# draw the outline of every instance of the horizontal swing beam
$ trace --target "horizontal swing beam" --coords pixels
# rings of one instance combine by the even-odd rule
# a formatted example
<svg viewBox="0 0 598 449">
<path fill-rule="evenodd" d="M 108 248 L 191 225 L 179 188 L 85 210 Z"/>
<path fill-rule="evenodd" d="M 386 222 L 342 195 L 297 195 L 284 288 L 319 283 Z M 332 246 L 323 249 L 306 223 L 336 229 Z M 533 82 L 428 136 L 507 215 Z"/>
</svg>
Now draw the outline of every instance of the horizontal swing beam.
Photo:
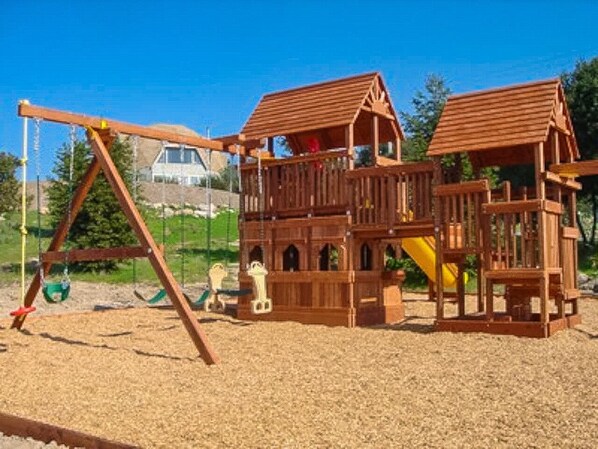
<svg viewBox="0 0 598 449">
<path fill-rule="evenodd" d="M 191 136 L 169 131 L 98 117 L 74 113 L 33 105 L 22 102 L 18 106 L 18 115 L 22 117 L 37 118 L 56 123 L 69 124 L 92 128 L 98 130 L 109 128 L 114 132 L 151 139 L 166 141 L 172 143 L 184 144 L 191 146 L 236 154 L 236 149 L 223 145 L 223 142 L 196 136 Z M 244 154 L 243 148 L 239 148 L 239 153 Z"/>
<path fill-rule="evenodd" d="M 147 257 L 148 253 L 142 246 L 131 246 L 127 247 L 103 248 L 80 249 L 65 251 L 49 251 L 42 254 L 42 262 L 62 262 L 68 259 L 71 262 L 90 261 L 101 260 L 138 258 Z M 159 249 L 163 254 L 163 246 L 159 244 Z"/>
</svg>

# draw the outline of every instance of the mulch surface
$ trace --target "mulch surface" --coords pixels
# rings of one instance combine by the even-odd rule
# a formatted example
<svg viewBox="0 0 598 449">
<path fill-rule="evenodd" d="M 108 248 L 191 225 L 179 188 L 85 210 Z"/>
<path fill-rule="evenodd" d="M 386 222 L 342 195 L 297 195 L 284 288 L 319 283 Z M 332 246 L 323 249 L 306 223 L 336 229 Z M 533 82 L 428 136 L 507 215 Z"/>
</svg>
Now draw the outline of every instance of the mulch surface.
<svg viewBox="0 0 598 449">
<path fill-rule="evenodd" d="M 406 300 L 407 321 L 394 325 L 352 329 L 309 326 L 292 323 L 242 322 L 228 316 L 196 313 L 223 363 L 209 368 L 199 358 L 175 311 L 145 307 L 45 316 L 43 311 L 29 318 L 22 333 L 8 329 L 11 320 L 0 318 L 0 410 L 149 448 L 292 448 L 487 447 L 596 448 L 598 444 L 598 299 L 585 299 L 579 302 L 584 324 L 544 340 L 480 334 L 432 333 L 434 303 Z M 136 304 L 124 287 L 98 288 L 96 301 L 109 299 L 109 306 Z M 94 291 L 74 296 L 73 301 L 86 310 L 94 297 Z M 12 287 L 0 288 L 0 297 L 10 297 Z M 6 302 L 0 304 L 2 316 L 10 309 Z"/>
</svg>

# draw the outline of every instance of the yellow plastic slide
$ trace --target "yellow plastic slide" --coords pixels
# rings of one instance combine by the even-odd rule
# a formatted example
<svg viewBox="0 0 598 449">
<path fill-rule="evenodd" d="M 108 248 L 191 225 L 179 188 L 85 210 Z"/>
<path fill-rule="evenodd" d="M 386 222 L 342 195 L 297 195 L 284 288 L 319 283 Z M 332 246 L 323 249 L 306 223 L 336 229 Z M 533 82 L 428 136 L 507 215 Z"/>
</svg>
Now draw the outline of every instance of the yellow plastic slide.
<svg viewBox="0 0 598 449">
<path fill-rule="evenodd" d="M 415 237 L 402 239 L 402 247 L 424 272 L 432 282 L 436 283 L 436 266 L 435 239 L 432 237 Z M 456 287 L 458 269 L 455 264 L 443 264 L 443 284 L 445 288 L 452 288 Z M 467 282 L 467 276 L 465 273 L 465 282 Z"/>
</svg>

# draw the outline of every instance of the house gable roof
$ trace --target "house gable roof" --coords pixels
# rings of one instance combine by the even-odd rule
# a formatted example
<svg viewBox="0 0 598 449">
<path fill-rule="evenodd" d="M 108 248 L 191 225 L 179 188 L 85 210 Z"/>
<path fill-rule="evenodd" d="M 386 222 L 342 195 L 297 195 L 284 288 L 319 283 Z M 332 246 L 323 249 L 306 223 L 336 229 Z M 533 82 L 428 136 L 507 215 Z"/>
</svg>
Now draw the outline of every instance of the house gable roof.
<svg viewBox="0 0 598 449">
<path fill-rule="evenodd" d="M 137 160 L 137 165 L 139 169 L 148 168 L 152 167 L 160 154 L 163 144 L 159 141 L 151 139 L 140 138 L 138 143 Z M 184 135 L 201 137 L 202 136 L 186 126 L 170 124 L 154 124 L 149 127 L 169 131 Z M 218 172 L 227 166 L 227 157 L 223 152 L 212 151 L 212 171 Z M 204 164 L 207 168 L 207 150 L 199 148 L 198 153 Z"/>
<path fill-rule="evenodd" d="M 566 106 L 563 90 L 559 79 L 550 79 L 536 82 L 452 96 L 447 101 L 427 152 L 427 156 L 440 156 L 460 152 L 477 152 L 506 149 L 520 148 L 547 141 L 550 127 L 554 126 L 565 133 L 569 155 L 573 158 L 579 158 L 579 153 Z M 517 152 L 511 152 L 516 157 Z"/>
</svg>

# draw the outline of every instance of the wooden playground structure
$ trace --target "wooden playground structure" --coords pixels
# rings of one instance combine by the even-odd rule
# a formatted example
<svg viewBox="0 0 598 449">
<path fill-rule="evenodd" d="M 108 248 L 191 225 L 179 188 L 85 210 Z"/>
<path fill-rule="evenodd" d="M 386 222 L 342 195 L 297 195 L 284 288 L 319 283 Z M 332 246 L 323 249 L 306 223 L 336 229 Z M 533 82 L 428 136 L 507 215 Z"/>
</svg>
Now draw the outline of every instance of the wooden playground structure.
<svg viewBox="0 0 598 449">
<path fill-rule="evenodd" d="M 267 288 L 273 302 L 272 313 L 255 317 L 250 311 L 250 295 L 240 297 L 237 314 L 242 319 L 293 320 L 305 323 L 351 326 L 394 322 L 404 317 L 401 290 L 402 272 L 385 271 L 385 258 L 407 252 L 431 279 L 431 298 L 437 301 L 436 329 L 445 331 L 486 332 L 544 338 L 579 323 L 577 277 L 576 193 L 581 187 L 574 177 L 598 173 L 596 161 L 575 162 L 579 155 L 560 80 L 550 80 L 450 97 L 428 151 L 429 162 L 401 163 L 401 141 L 404 136 L 382 78 L 377 72 L 264 95 L 237 138 L 228 141 L 242 144 L 254 159 L 242 165 L 240 287 L 249 289 L 251 280 L 243 270 L 252 260 L 262 260 L 268 269 Z M 534 174 L 532 185 L 513 188 L 508 180 L 495 190 L 481 174 L 484 167 L 528 165 Z M 477 274 L 477 306 L 475 312 L 466 313 L 465 288 L 465 265 L 468 257 Z M 292 155 L 283 159 L 274 159 L 274 139 L 283 135 Z M 371 156 L 370 166 L 356 166 L 356 148 L 368 146 Z M 445 303 L 449 289 L 458 306 L 456 316 L 446 316 Z M 473 179 L 464 180 L 463 158 L 467 156 L 473 168 Z M 504 290 L 504 308 L 496 290 L 500 285 Z M 452 161 L 452 170 L 443 169 L 443 159 Z M 535 309 L 531 298 L 539 298 Z M 260 142 L 268 142 L 262 151 Z"/>
<path fill-rule="evenodd" d="M 74 261 L 147 257 L 206 364 L 219 361 L 165 261 L 161 250 L 148 230 L 108 152 L 118 133 L 227 152 L 237 157 L 240 181 L 240 284 L 237 317 L 246 320 L 283 320 L 350 327 L 394 322 L 404 319 L 401 287 L 406 275 L 400 270 L 386 270 L 386 261 L 408 253 L 430 278 L 430 298 L 437 302 L 436 329 L 445 331 L 486 332 L 544 338 L 581 322 L 578 311 L 576 193 L 581 187 L 574 177 L 598 173 L 597 161 L 575 162 L 579 155 L 560 80 L 550 80 L 450 97 L 428 151 L 429 161 L 405 164 L 401 159 L 401 142 L 405 138 L 381 74 L 370 73 L 265 95 L 238 135 L 208 139 L 20 103 L 19 116 L 84 127 L 94 156 L 46 252 L 41 255 L 41 266 L 23 297 L 12 326 L 20 329 L 52 264 L 68 258 Z M 105 175 L 141 245 L 137 247 L 61 251 L 71 225 L 100 170 Z M 534 174 L 533 185 L 513 187 L 509 181 L 494 189 L 483 175 L 483 168 L 526 164 Z M 218 297 L 226 270 L 220 265 L 210 269 L 210 308 L 223 309 L 225 304 Z M 477 280 L 475 312 L 467 311 L 465 295 L 466 263 L 474 266 Z M 274 157 L 275 139 L 283 136 L 292 156 L 280 159 Z M 445 301 L 450 296 L 457 304 L 455 317 L 446 315 Z M 473 179 L 464 180 L 463 159 L 467 158 L 473 168 Z M 358 150 L 370 157 L 358 159 Z M 448 159 L 453 169 L 443 168 Z"/>
</svg>

